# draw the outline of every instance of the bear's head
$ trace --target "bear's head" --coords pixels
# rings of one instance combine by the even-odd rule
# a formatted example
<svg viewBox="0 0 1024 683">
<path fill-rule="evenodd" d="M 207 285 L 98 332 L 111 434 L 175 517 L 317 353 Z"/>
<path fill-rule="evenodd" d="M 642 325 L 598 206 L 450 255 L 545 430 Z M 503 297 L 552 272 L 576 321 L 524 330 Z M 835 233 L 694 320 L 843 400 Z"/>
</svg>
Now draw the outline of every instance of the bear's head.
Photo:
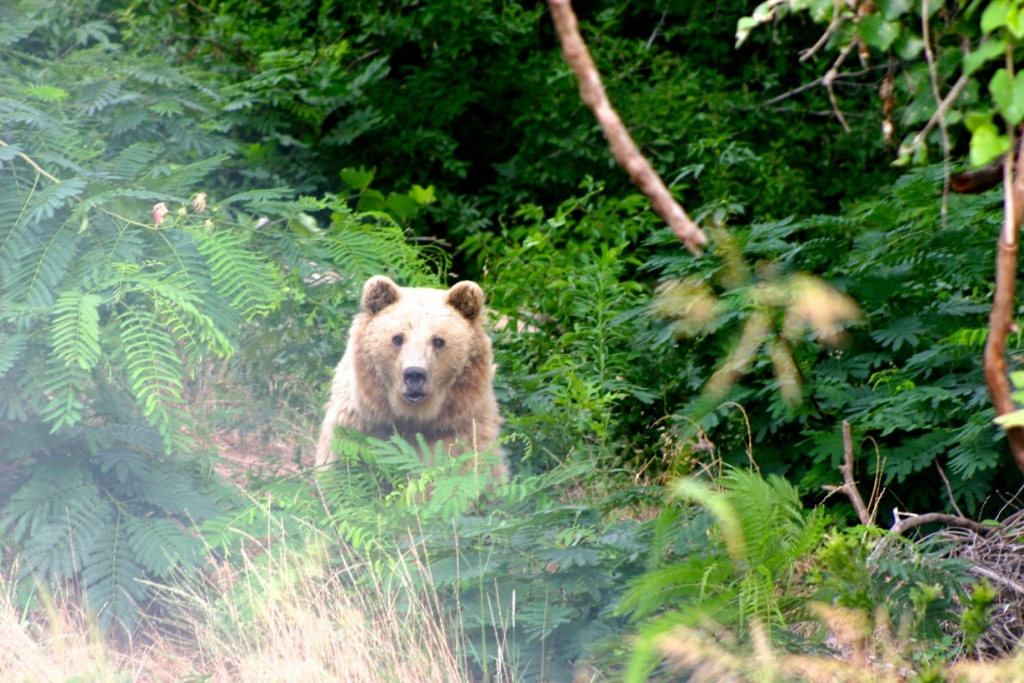
<svg viewBox="0 0 1024 683">
<path fill-rule="evenodd" d="M 434 419 L 454 401 L 473 400 L 467 393 L 482 383 L 489 387 L 492 376 L 490 342 L 482 327 L 484 312 L 484 292 L 475 282 L 460 282 L 448 290 L 400 287 L 387 277 L 375 275 L 364 284 L 358 334 L 352 339 L 356 345 L 356 363 L 371 373 L 358 373 L 365 378 L 370 375 L 374 387 L 363 387 L 385 400 L 394 418 L 422 424 Z"/>
</svg>

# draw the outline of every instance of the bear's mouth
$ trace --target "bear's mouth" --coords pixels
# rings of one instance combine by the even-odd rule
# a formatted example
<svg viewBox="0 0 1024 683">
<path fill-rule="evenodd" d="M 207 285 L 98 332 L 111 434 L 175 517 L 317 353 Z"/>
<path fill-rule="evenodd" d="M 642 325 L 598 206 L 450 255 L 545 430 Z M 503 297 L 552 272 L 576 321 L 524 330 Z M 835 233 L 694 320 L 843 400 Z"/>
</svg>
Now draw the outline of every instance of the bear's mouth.
<svg viewBox="0 0 1024 683">
<path fill-rule="evenodd" d="M 417 403 L 423 399 L 426 395 L 426 393 L 421 391 L 411 391 L 403 393 L 405 399 L 412 403 Z"/>
</svg>

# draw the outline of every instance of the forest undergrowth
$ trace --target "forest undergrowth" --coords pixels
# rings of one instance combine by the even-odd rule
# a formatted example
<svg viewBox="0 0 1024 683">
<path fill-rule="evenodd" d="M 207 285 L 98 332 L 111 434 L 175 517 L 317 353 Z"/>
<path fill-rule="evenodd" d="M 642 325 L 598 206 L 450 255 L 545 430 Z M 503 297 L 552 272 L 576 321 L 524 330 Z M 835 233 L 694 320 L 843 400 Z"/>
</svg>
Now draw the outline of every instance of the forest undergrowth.
<svg viewBox="0 0 1024 683">
<path fill-rule="evenodd" d="M 1023 20 L 1016 3 L 822 2 L 712 3 L 601 0 L 578 7 L 581 30 L 614 104 L 644 155 L 710 239 L 699 258 L 684 247 L 617 166 L 563 56 L 545 5 L 454 0 L 400 3 L 107 0 L 20 0 L 0 5 L 0 680 L 40 681 L 324 681 L 1021 680 L 1020 474 L 1012 455 L 1024 391 L 1020 332 L 992 335 L 993 298 L 1014 299 L 993 267 L 995 235 L 1015 235 L 999 190 L 951 194 L 963 155 L 982 168 L 1013 146 L 1024 111 L 1024 90 L 1012 73 Z M 495 485 L 473 469 L 474 455 L 420 457 L 425 444 L 339 433 L 337 466 L 313 473 L 310 444 L 365 279 L 379 273 L 404 285 L 443 286 L 473 278 L 488 292 L 509 482 Z M 1006 395 L 996 411 L 988 387 L 994 338 Z"/>
</svg>

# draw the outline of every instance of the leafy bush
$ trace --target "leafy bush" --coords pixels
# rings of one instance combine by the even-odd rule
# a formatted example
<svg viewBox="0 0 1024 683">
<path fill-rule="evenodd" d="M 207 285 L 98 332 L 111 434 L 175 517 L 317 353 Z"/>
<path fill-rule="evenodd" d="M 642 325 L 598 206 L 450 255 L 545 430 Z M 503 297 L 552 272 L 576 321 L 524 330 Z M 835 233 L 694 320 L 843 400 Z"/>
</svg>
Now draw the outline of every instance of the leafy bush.
<svg viewBox="0 0 1024 683">
<path fill-rule="evenodd" d="M 227 358 L 252 340 L 254 322 L 288 302 L 320 295 L 307 279 L 334 270 L 342 284 L 326 296 L 342 297 L 370 273 L 387 272 L 422 281 L 430 276 L 418 250 L 406 244 L 404 230 L 386 217 L 354 214 L 338 197 L 292 199 L 289 189 L 245 190 L 214 201 L 217 181 L 236 145 L 221 133 L 217 95 L 187 70 L 168 67 L 160 57 L 129 54 L 108 39 L 113 30 L 103 20 L 88 26 L 64 24 L 46 2 L 3 9 L 0 113 L 0 307 L 0 437 L 8 470 L 2 500 L 4 542 L 21 557 L 21 576 L 60 585 L 74 579 L 83 586 L 102 625 L 118 622 L 129 632 L 143 612 L 149 589 L 139 579 L 163 579 L 181 562 L 202 561 L 189 526 L 219 512 L 221 497 L 207 466 L 184 457 L 195 450 L 196 425 L 185 405 L 209 369 L 208 358 Z M 329 224 L 321 229 L 315 215 L 329 215 Z"/>
<path fill-rule="evenodd" d="M 338 173 L 345 168 L 377 169 L 377 190 L 403 193 L 415 185 L 436 185 L 438 201 L 414 229 L 459 244 L 472 235 L 494 232 L 525 203 L 540 205 L 551 213 L 590 174 L 606 184 L 616 199 L 632 192 L 627 177 L 611 163 L 605 142 L 584 105 L 559 50 L 544 6 L 448 0 L 407 4 L 324 1 L 272 2 L 200 1 L 168 6 L 152 0 L 133 0 L 118 18 L 129 43 L 227 79 L 227 118 L 247 157 L 237 174 L 295 186 L 310 194 L 335 191 Z M 750 7 L 739 1 L 706 5 L 669 5 L 648 1 L 625 4 L 604 0 L 578 7 L 583 29 L 613 101 L 653 164 L 685 196 L 688 206 L 727 200 L 744 204 L 751 215 L 775 217 L 827 209 L 876 186 L 881 172 L 871 159 L 885 154 L 876 132 L 876 116 L 852 119 L 857 134 L 842 137 L 817 111 L 830 108 L 823 94 L 810 90 L 807 105 L 762 107 L 766 92 L 796 86 L 811 68 L 791 62 L 792 44 L 803 46 L 807 32 L 783 24 L 770 39 L 755 33 L 744 50 L 733 50 L 735 22 Z M 843 92 L 847 100 L 871 107 L 868 89 Z M 459 272 L 479 278 L 481 265 L 469 260 L 459 262 Z"/>
<path fill-rule="evenodd" d="M 250 539 L 267 537 L 267 529 L 274 529 L 271 548 L 289 544 L 303 549 L 306 525 L 313 525 L 336 543 L 327 545 L 327 555 L 355 581 L 350 589 L 365 596 L 379 590 L 409 592 L 402 602 L 433 604 L 441 623 L 456 625 L 448 629 L 469 666 L 485 679 L 568 680 L 574 668 L 586 660 L 612 667 L 620 655 L 608 650 L 628 623 L 612 612 L 626 581 L 644 571 L 654 535 L 681 553 L 707 546 L 707 520 L 696 519 L 694 525 L 643 522 L 624 512 L 624 505 L 638 511 L 657 502 L 657 492 L 637 487 L 618 491 L 616 498 L 562 501 L 558 493 L 572 482 L 593 476 L 586 461 L 533 477 L 520 477 L 505 485 L 496 485 L 471 467 L 472 454 L 453 459 L 438 451 L 431 466 L 424 465 L 418 446 L 395 439 L 385 442 L 348 432 L 336 444 L 340 459 L 338 466 L 318 476 L 314 486 L 299 478 L 268 482 L 255 500 L 203 524 L 205 540 L 233 563 L 262 562 Z"/>
<path fill-rule="evenodd" d="M 947 471 L 954 498 L 968 510 L 977 511 L 1007 466 L 981 373 L 981 352 L 992 284 L 988 241 L 977 238 L 978 225 L 997 230 L 1001 205 L 997 196 L 952 197 L 945 222 L 939 212 L 941 168 L 931 167 L 909 173 L 885 193 L 852 206 L 843 216 L 758 223 L 732 231 L 755 276 L 738 285 L 730 280 L 735 270 L 722 255 L 701 261 L 660 256 L 651 259 L 650 267 L 667 277 L 711 281 L 723 302 L 734 301 L 745 288 L 758 287 L 772 273 L 819 273 L 850 295 L 864 310 L 864 323 L 849 330 L 847 344 L 832 352 L 809 337 L 795 350 L 805 398 L 798 407 L 788 406 L 779 392 L 770 359 L 762 355 L 723 400 L 695 398 L 677 412 L 689 418 L 675 425 L 685 435 L 695 422 L 706 431 L 716 428 L 724 414 L 719 401 L 728 399 L 745 405 L 761 467 L 784 474 L 809 493 L 836 480 L 842 448 L 839 426 L 845 419 L 853 424 L 857 443 L 869 444 L 861 455 L 868 475 L 882 467 L 882 482 L 909 509 L 939 509 L 949 504 L 938 465 Z M 716 334 L 685 344 L 704 366 L 714 368 L 753 311 L 723 306 L 715 324 Z M 748 454 L 738 440 L 723 442 L 727 462 L 745 462 Z M 809 457 L 794 457 L 793 443 L 797 443 Z M 737 423 L 732 429 L 744 435 L 748 426 Z"/>
</svg>

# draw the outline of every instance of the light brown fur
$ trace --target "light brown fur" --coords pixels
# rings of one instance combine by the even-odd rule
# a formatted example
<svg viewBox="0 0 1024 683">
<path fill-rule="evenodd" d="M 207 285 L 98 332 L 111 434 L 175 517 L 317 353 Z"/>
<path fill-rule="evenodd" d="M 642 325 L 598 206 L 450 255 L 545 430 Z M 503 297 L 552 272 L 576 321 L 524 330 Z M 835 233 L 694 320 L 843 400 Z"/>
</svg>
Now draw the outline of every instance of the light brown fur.
<svg viewBox="0 0 1024 683">
<path fill-rule="evenodd" d="M 336 369 L 315 456 L 317 467 L 338 460 L 331 447 L 336 427 L 347 427 L 386 440 L 396 433 L 413 444 L 419 432 L 431 447 L 440 440 L 453 456 L 470 451 L 495 454 L 494 477 L 502 482 L 508 475 L 501 450 L 497 445 L 500 421 L 493 391 L 493 360 L 490 340 L 483 329 L 484 295 L 479 286 L 471 282 L 459 283 L 447 291 L 424 288 L 403 288 L 384 276 L 374 276 L 364 286 L 360 313 L 354 318 L 344 356 Z"/>
</svg>

